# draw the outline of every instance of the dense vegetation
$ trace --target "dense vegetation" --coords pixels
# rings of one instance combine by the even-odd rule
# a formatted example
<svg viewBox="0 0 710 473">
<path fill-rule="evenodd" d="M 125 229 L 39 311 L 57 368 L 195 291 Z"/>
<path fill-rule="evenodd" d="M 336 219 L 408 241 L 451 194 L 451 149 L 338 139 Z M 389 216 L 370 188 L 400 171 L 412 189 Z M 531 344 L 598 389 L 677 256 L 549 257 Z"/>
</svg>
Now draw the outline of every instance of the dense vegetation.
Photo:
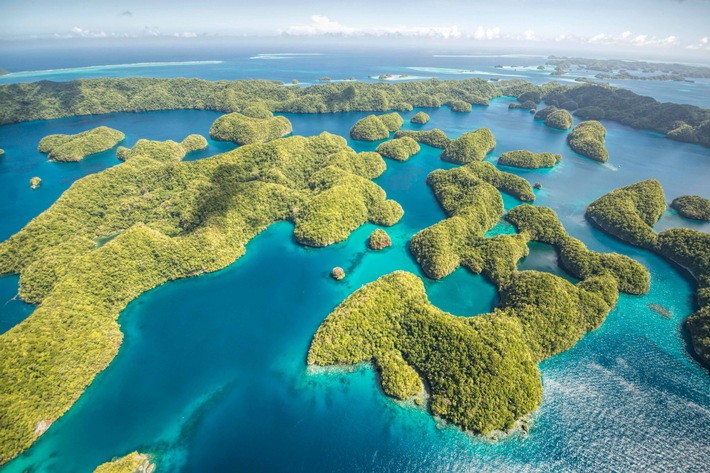
<svg viewBox="0 0 710 473">
<path fill-rule="evenodd" d="M 473 161 L 481 161 L 494 148 L 496 143 L 495 138 L 488 128 L 479 128 L 481 129 L 466 133 L 447 144 L 440 158 L 445 161 L 460 164 L 466 164 Z"/>
<path fill-rule="evenodd" d="M 396 138 L 392 140 L 382 143 L 377 147 L 376 151 L 384 157 L 385 157 L 399 161 L 406 161 L 413 155 L 420 151 L 420 145 L 412 138 L 406 136 L 401 138 Z"/>
<path fill-rule="evenodd" d="M 389 132 L 394 132 L 400 129 L 404 122 L 403 118 L 396 112 L 391 113 L 377 116 L 386 127 Z"/>
<path fill-rule="evenodd" d="M 155 465 L 151 461 L 149 456 L 137 452 L 133 452 L 125 456 L 98 466 L 94 471 L 94 473 L 153 473 L 155 470 Z"/>
<path fill-rule="evenodd" d="M 0 246 L 0 274 L 20 273 L 20 296 L 26 301 L 40 304 L 31 316 L 0 336 L 0 464 L 19 454 L 73 404 L 93 379 L 114 358 L 123 337 L 115 320 L 126 305 L 142 293 L 165 282 L 223 268 L 244 254 L 247 242 L 275 221 L 292 220 L 297 241 L 309 246 L 323 246 L 343 240 L 355 229 L 366 222 L 392 226 L 404 213 L 398 203 L 386 199 L 384 191 L 370 180 L 385 171 L 385 161 L 376 153 L 354 153 L 343 138 L 325 133 L 312 138 L 294 137 L 241 147 L 231 152 L 198 161 L 179 162 L 163 157 L 165 144 L 154 142 L 139 154 L 134 146 L 124 163 L 76 181 L 55 203 Z M 156 150 L 157 159 L 153 159 L 150 150 Z"/>
<path fill-rule="evenodd" d="M 654 179 L 644 181 L 617 189 L 601 197 L 590 204 L 586 211 L 586 216 L 605 231 L 628 243 L 650 249 L 657 249 L 657 236 L 652 228 L 666 209 L 666 202 L 663 190 L 659 182 Z"/>
<path fill-rule="evenodd" d="M 422 125 L 426 124 L 430 120 L 430 116 L 426 113 L 422 111 L 416 113 L 410 120 L 411 123 L 414 124 Z"/>
<path fill-rule="evenodd" d="M 563 109 L 559 109 L 554 111 L 545 117 L 544 124 L 550 127 L 562 130 L 567 130 L 571 128 L 574 122 L 571 114 L 567 110 Z"/>
<path fill-rule="evenodd" d="M 409 137 L 420 143 L 440 149 L 444 149 L 452 140 L 448 137 L 444 131 L 435 128 L 431 130 L 412 131 L 408 130 L 400 130 L 395 133 L 394 138 L 398 138 Z"/>
<path fill-rule="evenodd" d="M 178 162 L 182 160 L 188 152 L 195 151 L 206 148 L 208 143 L 205 138 L 197 134 L 192 134 L 187 137 L 180 143 L 169 140 L 162 142 L 143 139 L 138 140 L 132 148 L 119 147 L 117 150 L 117 156 L 120 160 L 125 161 L 139 157 L 147 157 L 154 160 L 166 163 L 169 162 Z"/>
<path fill-rule="evenodd" d="M 606 129 L 600 122 L 592 120 L 583 122 L 576 126 L 567 137 L 567 141 L 570 147 L 577 153 L 594 160 L 604 162 L 608 161 L 608 152 L 604 145 L 605 143 Z"/>
<path fill-rule="evenodd" d="M 697 298 L 699 310 L 689 317 L 686 322 L 696 355 L 706 366 L 710 368 L 710 235 L 694 230 L 682 228 L 669 229 L 656 235 L 651 227 L 658 219 L 665 209 L 665 198 L 660 184 L 654 180 L 648 180 L 612 191 L 593 202 L 587 210 L 587 215 L 606 232 L 629 243 L 653 250 L 690 272 L 698 283 Z"/>
<path fill-rule="evenodd" d="M 355 123 L 355 125 L 351 128 L 350 135 L 353 139 L 363 141 L 375 141 L 387 139 L 389 137 L 390 131 L 380 118 L 374 115 L 369 115 Z"/>
<path fill-rule="evenodd" d="M 676 198 L 672 201 L 671 205 L 681 216 L 692 219 L 710 221 L 710 200 L 694 195 L 689 195 Z"/>
<path fill-rule="evenodd" d="M 235 143 L 241 145 L 271 141 L 284 136 L 292 132 L 292 125 L 288 119 L 280 116 L 277 117 L 255 118 L 235 112 L 217 118 L 211 127 L 209 133 L 211 138 L 220 141 L 230 141 Z"/>
<path fill-rule="evenodd" d="M 48 154 L 49 160 L 64 162 L 74 162 L 79 161 L 90 155 L 111 149 L 124 139 L 125 135 L 120 131 L 104 126 L 100 126 L 93 129 L 73 135 L 56 134 L 47 136 L 40 141 L 38 147 L 39 152 Z"/>
<path fill-rule="evenodd" d="M 415 235 L 410 244 L 427 274 L 434 268 L 450 272 L 452 261 L 457 259 L 474 273 L 482 272 L 497 285 L 501 295 L 501 305 L 491 313 L 468 318 L 454 316 L 437 309 L 428 301 L 421 279 L 400 270 L 385 276 L 353 293 L 330 314 L 316 332 L 308 354 L 308 363 L 318 365 L 372 363 L 379 372 L 383 391 L 396 399 L 423 398 L 423 386 L 429 386 L 429 407 L 431 412 L 465 429 L 486 434 L 497 429 L 509 430 L 518 419 L 532 411 L 541 400 L 542 386 L 537 363 L 574 345 L 585 333 L 598 327 L 615 304 L 620 290 L 637 294 L 648 290 L 649 273 L 639 264 L 624 255 L 595 253 L 567 234 L 551 209 L 520 205 L 508 213 L 521 234 L 483 238 L 484 229 L 493 225 L 502 213 L 502 200 L 495 188 L 467 172 L 466 166 L 448 171 L 434 171 L 429 178 L 438 200 L 451 217 Z M 527 242 L 531 240 L 545 241 L 557 245 L 572 273 L 583 280 L 576 286 L 552 274 L 533 271 L 517 272 L 516 262 L 528 253 Z"/>
<path fill-rule="evenodd" d="M 24 121 L 116 112 L 180 109 L 201 109 L 228 112 L 243 111 L 256 103 L 270 111 L 302 113 L 324 113 L 328 112 L 408 110 L 412 107 L 438 107 L 456 100 L 483 105 L 496 96 L 513 96 L 524 102 L 530 100 L 571 110 L 578 109 L 579 117 L 587 119 L 607 119 L 637 128 L 654 130 L 673 138 L 710 147 L 710 110 L 683 104 L 660 103 L 650 97 L 640 96 L 630 91 L 601 84 L 583 84 L 567 87 L 553 81 L 539 86 L 520 80 L 501 81 L 494 83 L 480 79 L 441 81 L 436 79 L 393 83 L 330 83 L 303 88 L 285 87 L 280 82 L 251 80 L 210 82 L 197 79 L 164 79 L 127 78 L 123 79 L 95 79 L 56 83 L 47 81 L 28 83 L 0 85 L 0 124 Z M 596 107 L 594 116 L 585 116 L 588 107 Z"/>
<path fill-rule="evenodd" d="M 242 112 L 255 103 L 259 104 L 273 112 L 313 113 L 365 111 L 411 110 L 411 107 L 437 107 L 459 99 L 469 103 L 484 104 L 501 93 L 496 86 L 483 79 L 474 79 L 443 81 L 437 79 L 391 83 L 370 83 L 348 82 L 320 84 L 307 87 L 284 87 L 281 82 L 258 80 L 226 81 L 213 82 L 197 79 L 168 79 L 127 78 L 123 79 L 94 79 L 57 83 L 47 81 L 0 86 L 0 124 L 32 120 L 105 113 L 176 109 L 200 109 L 227 112 Z"/>
<path fill-rule="evenodd" d="M 530 169 L 545 168 L 552 168 L 556 164 L 560 162 L 563 157 L 559 154 L 555 154 L 547 152 L 540 153 L 536 153 L 526 150 L 516 150 L 501 154 L 497 161 L 499 165 L 503 165 Z"/>
<path fill-rule="evenodd" d="M 449 217 L 442 221 L 415 234 L 410 241 L 409 248 L 424 272 L 430 278 L 439 279 L 451 273 L 461 264 L 472 265 L 474 260 L 480 262 L 481 257 L 472 255 L 468 245 L 472 239 L 480 238 L 501 219 L 504 211 L 502 197 L 496 188 L 503 190 L 520 199 L 533 200 L 534 195 L 528 182 L 518 176 L 497 170 L 492 164 L 484 162 L 474 162 L 467 165 L 446 171 L 436 170 L 429 174 L 427 181 L 441 206 Z"/>
<path fill-rule="evenodd" d="M 391 246 L 392 244 L 391 238 L 389 236 L 383 229 L 375 229 L 370 235 L 368 239 L 368 245 L 371 249 L 376 250 L 380 250 Z"/>
<path fill-rule="evenodd" d="M 452 111 L 455 112 L 464 113 L 472 111 L 472 107 L 471 103 L 466 102 L 462 100 L 452 100 L 447 104 Z"/>
<path fill-rule="evenodd" d="M 559 110 L 557 107 L 553 106 L 548 106 L 543 109 L 536 112 L 534 116 L 535 121 L 536 120 L 545 120 L 553 113 Z"/>
</svg>

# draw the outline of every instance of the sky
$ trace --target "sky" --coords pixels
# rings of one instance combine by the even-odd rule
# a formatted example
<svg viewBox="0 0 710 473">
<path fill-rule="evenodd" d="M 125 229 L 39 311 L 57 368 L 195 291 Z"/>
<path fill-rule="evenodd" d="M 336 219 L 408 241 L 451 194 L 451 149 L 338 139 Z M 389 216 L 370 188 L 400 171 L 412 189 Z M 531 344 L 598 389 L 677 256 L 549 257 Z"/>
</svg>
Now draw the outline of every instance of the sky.
<svg viewBox="0 0 710 473">
<path fill-rule="evenodd" d="M 710 0 L 409 0 L 405 2 L 378 0 L 340 1 L 246 0 L 127 0 L 0 0 L 0 40 L 93 38 L 210 37 L 278 37 L 286 39 L 332 37 L 357 39 L 376 38 L 443 41 L 456 45 L 484 46 L 509 45 L 610 50 L 636 50 L 642 53 L 663 52 L 667 55 L 680 54 L 710 59 Z"/>
</svg>

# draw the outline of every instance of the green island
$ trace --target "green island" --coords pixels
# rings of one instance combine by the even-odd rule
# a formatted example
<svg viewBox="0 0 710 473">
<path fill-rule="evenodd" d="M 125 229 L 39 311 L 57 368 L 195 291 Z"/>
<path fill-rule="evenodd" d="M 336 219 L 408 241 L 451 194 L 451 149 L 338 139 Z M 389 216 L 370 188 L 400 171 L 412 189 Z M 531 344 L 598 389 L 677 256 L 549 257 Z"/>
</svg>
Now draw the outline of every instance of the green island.
<svg viewBox="0 0 710 473">
<path fill-rule="evenodd" d="M 685 321 L 688 329 L 695 354 L 706 367 L 710 367 L 710 234 L 690 229 L 680 228 L 672 228 L 656 234 L 652 227 L 666 208 L 665 197 L 661 184 L 654 180 L 649 180 L 617 189 L 599 198 L 588 207 L 586 216 L 603 230 L 622 241 L 654 251 L 689 272 L 697 283 L 697 304 L 699 309 Z"/>
<path fill-rule="evenodd" d="M 196 134 L 192 134 L 185 138 L 182 142 L 178 143 L 172 140 L 168 140 L 163 142 L 143 139 L 138 140 L 132 148 L 120 147 L 117 148 L 117 156 L 119 160 L 126 161 L 138 157 L 148 157 L 154 160 L 165 162 L 178 162 L 182 160 L 187 153 L 207 148 L 208 142 L 203 136 Z"/>
<path fill-rule="evenodd" d="M 409 137 L 420 143 L 436 148 L 443 149 L 452 141 L 446 134 L 445 132 L 436 128 L 431 130 L 420 130 L 416 131 L 408 130 L 399 130 L 394 134 L 394 138 L 398 138 Z"/>
<path fill-rule="evenodd" d="M 417 141 L 410 137 L 404 137 L 398 138 L 382 143 L 377 147 L 376 151 L 384 157 L 385 157 L 399 161 L 407 161 L 412 156 L 420 151 L 420 147 Z"/>
<path fill-rule="evenodd" d="M 409 121 L 413 124 L 423 125 L 429 122 L 430 118 L 430 116 L 426 113 L 422 111 L 415 113 L 415 115 Z"/>
<path fill-rule="evenodd" d="M 509 109 L 521 109 L 528 110 L 532 111 L 537 109 L 537 103 L 532 100 L 528 99 L 523 101 L 521 102 L 523 103 L 513 103 L 509 104 Z"/>
<path fill-rule="evenodd" d="M 78 180 L 49 208 L 0 245 L 0 274 L 20 273 L 20 298 L 38 305 L 32 314 L 0 337 L 0 464 L 5 463 L 30 446 L 52 423 L 70 408 L 98 373 L 108 366 L 120 347 L 123 336 L 116 321 L 120 312 L 141 293 L 171 280 L 194 276 L 224 268 L 244 254 L 247 242 L 275 221 L 293 221 L 295 238 L 301 244 L 318 247 L 345 240 L 351 232 L 366 222 L 388 226 L 397 222 L 404 212 L 399 204 L 386 198 L 385 192 L 370 180 L 384 173 L 385 163 L 378 153 L 355 153 L 342 138 L 326 133 L 310 138 L 292 137 L 240 147 L 233 151 L 189 163 L 163 158 L 165 144 L 148 146 L 143 154 L 132 149 L 124 163 Z"/>
<path fill-rule="evenodd" d="M 368 239 L 368 245 L 370 249 L 376 250 L 380 250 L 392 246 L 392 241 L 390 237 L 385 230 L 381 229 L 375 229 L 370 235 Z"/>
<path fill-rule="evenodd" d="M 390 133 L 400 129 L 404 122 L 401 116 L 397 112 L 387 114 L 378 116 L 374 115 L 370 115 L 360 120 L 351 128 L 350 133 L 351 138 L 361 141 L 377 141 L 387 139 Z"/>
<path fill-rule="evenodd" d="M 249 116 L 238 112 L 235 112 L 222 116 L 215 120 L 210 129 L 209 134 L 212 139 L 220 141 L 230 141 L 240 145 L 270 141 L 287 135 L 292 132 L 292 126 L 290 122 L 287 118 L 279 116 L 268 116 L 264 118 Z"/>
<path fill-rule="evenodd" d="M 453 112 L 466 113 L 472 111 L 472 107 L 471 103 L 461 100 L 454 100 L 447 103 L 449 107 Z"/>
<path fill-rule="evenodd" d="M 409 249 L 427 277 L 434 279 L 443 278 L 461 265 L 469 266 L 479 264 L 481 258 L 470 254 L 469 241 L 473 238 L 480 238 L 500 220 L 504 212 L 503 201 L 498 188 L 521 200 L 533 201 L 535 197 L 529 183 L 519 176 L 499 171 L 489 162 L 473 162 L 468 165 L 446 171 L 442 170 L 433 171 L 427 178 L 427 182 L 448 218 L 415 234 L 410 241 Z"/>
<path fill-rule="evenodd" d="M 694 195 L 688 195 L 675 198 L 671 203 L 670 206 L 677 211 L 679 215 L 688 218 L 698 220 L 710 221 L 710 200 Z"/>
<path fill-rule="evenodd" d="M 494 225 L 502 213 L 502 199 L 495 187 L 473 176 L 464 167 L 447 171 L 433 171 L 429 180 L 438 201 L 451 217 L 415 235 L 409 244 L 425 261 L 421 268 L 429 275 L 432 261 L 446 265 L 457 260 L 473 272 L 485 274 L 499 289 L 501 303 L 493 312 L 473 317 L 460 317 L 441 311 L 429 302 L 421 279 L 410 273 L 398 271 L 384 276 L 353 293 L 330 314 L 315 333 L 307 357 L 308 364 L 321 366 L 371 363 L 377 371 L 383 392 L 393 398 L 403 400 L 414 397 L 418 405 L 427 402 L 431 413 L 469 431 L 486 434 L 496 430 L 509 430 L 541 402 L 542 386 L 538 363 L 570 348 L 589 331 L 599 327 L 618 299 L 618 290 L 638 294 L 647 291 L 650 275 L 642 265 L 623 255 L 595 253 L 567 234 L 551 209 L 522 205 L 510 211 L 507 217 L 521 233 L 483 238 L 484 229 Z M 527 243 L 533 240 L 554 244 L 565 256 L 570 272 L 583 281 L 575 285 L 555 275 L 534 271 L 517 272 L 518 259 L 528 254 Z M 429 244 L 422 244 L 421 234 L 430 234 Z"/>
<path fill-rule="evenodd" d="M 31 189 L 36 189 L 40 187 L 42 182 L 41 178 L 35 176 L 29 179 Z"/>
<path fill-rule="evenodd" d="M 466 133 L 447 144 L 440 158 L 445 161 L 458 164 L 466 164 L 475 161 L 481 161 L 496 145 L 495 137 L 488 128 L 479 128 L 481 129 Z"/>
<path fill-rule="evenodd" d="M 657 131 L 670 138 L 710 147 L 710 110 L 687 104 L 661 103 L 650 97 L 642 96 L 625 89 L 611 87 L 604 84 L 584 84 L 565 86 L 553 81 L 539 86 L 522 80 L 498 81 L 494 83 L 481 79 L 443 81 L 436 79 L 397 83 L 333 83 L 313 85 L 305 88 L 284 86 L 282 82 L 254 80 L 212 82 L 198 79 L 170 79 L 124 78 L 120 79 L 93 79 L 64 82 L 41 82 L 0 85 L 0 124 L 74 116 L 115 112 L 133 112 L 155 110 L 194 109 L 237 112 L 256 102 L 263 104 L 274 112 L 317 113 L 352 111 L 369 111 L 408 110 L 412 107 L 436 108 L 453 100 L 463 100 L 473 104 L 485 105 L 493 98 L 503 96 L 537 99 L 558 107 L 582 110 L 594 106 L 604 114 L 594 118 L 611 120 L 636 128 Z"/>
<path fill-rule="evenodd" d="M 94 471 L 94 473 L 153 473 L 156 467 L 150 456 L 136 452 L 133 452 L 125 456 L 103 464 L 97 467 Z"/>
<path fill-rule="evenodd" d="M 574 128 L 567 137 L 567 141 L 571 149 L 581 155 L 597 161 L 604 162 L 608 161 L 608 152 L 604 146 L 605 142 L 606 130 L 604 126 L 598 121 L 594 120 L 590 120 L 581 123 Z"/>
<path fill-rule="evenodd" d="M 545 120 L 553 113 L 559 110 L 556 106 L 552 105 L 551 105 L 537 111 L 534 115 L 534 119 L 537 120 Z"/>
<path fill-rule="evenodd" d="M 338 281 L 344 279 L 346 275 L 344 269 L 341 267 L 334 267 L 331 271 L 330 276 L 334 279 Z"/>
<path fill-rule="evenodd" d="M 47 136 L 40 141 L 38 147 L 38 151 L 42 153 L 48 154 L 48 158 L 53 161 L 64 162 L 78 162 L 90 155 L 105 151 L 112 148 L 125 138 L 125 135 L 120 131 L 104 126 L 100 126 L 93 129 L 89 130 L 73 135 L 56 134 Z"/>
<path fill-rule="evenodd" d="M 526 150 L 518 150 L 502 153 L 499 157 L 497 163 L 501 165 L 524 168 L 530 169 L 547 168 L 551 168 L 561 161 L 562 157 L 560 154 L 555 154 L 547 152 L 540 153 L 536 153 Z"/>
<path fill-rule="evenodd" d="M 561 130 L 566 130 L 570 129 L 573 125 L 574 121 L 572 116 L 568 110 L 564 109 L 555 110 L 548 114 L 544 120 L 544 124 L 549 127 Z"/>
</svg>

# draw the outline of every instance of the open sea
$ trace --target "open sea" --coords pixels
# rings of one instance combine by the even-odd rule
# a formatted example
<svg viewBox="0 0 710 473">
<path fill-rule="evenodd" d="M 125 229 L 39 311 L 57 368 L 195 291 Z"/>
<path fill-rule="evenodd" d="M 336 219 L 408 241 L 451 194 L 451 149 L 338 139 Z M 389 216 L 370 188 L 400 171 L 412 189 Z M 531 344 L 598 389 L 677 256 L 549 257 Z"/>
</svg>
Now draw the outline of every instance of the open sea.
<svg viewBox="0 0 710 473">
<path fill-rule="evenodd" d="M 527 434 L 513 433 L 495 442 L 467 434 L 430 416 L 427 412 L 384 397 L 370 367 L 347 370 L 309 370 L 304 361 L 312 336 L 325 317 L 354 290 L 399 268 L 422 275 L 406 247 L 412 234 L 446 217 L 424 181 L 431 170 L 454 167 L 439 160 L 440 150 L 427 147 L 404 163 L 387 160 L 387 171 L 375 181 L 406 210 L 401 222 L 388 229 L 394 246 L 378 253 L 367 250 L 366 239 L 375 226 L 363 225 L 344 242 L 322 249 L 303 248 L 294 242 L 291 223 L 274 224 L 248 244 L 246 255 L 222 271 L 165 284 L 135 299 L 118 318 L 125 336 L 118 355 L 72 407 L 28 451 L 0 469 L 1 473 L 90 473 L 97 465 L 135 450 L 154 454 L 161 472 L 699 472 L 710 466 L 710 375 L 689 355 L 683 321 L 694 309 L 694 284 L 689 276 L 652 253 L 621 243 L 590 226 L 583 216 L 587 204 L 610 190 L 649 178 L 661 181 L 668 201 L 680 195 L 697 194 L 710 199 L 710 149 L 665 139 L 662 135 L 605 122 L 610 160 L 604 165 L 576 155 L 565 143 L 566 132 L 549 129 L 524 110 L 508 110 L 509 98 L 499 98 L 466 114 L 427 109 L 432 119 L 423 129 L 441 128 L 452 138 L 483 126 L 490 128 L 498 141 L 489 161 L 506 151 L 520 149 L 561 153 L 564 160 L 552 170 L 502 169 L 543 185 L 534 204 L 554 208 L 569 233 L 596 251 L 619 252 L 637 259 L 651 271 L 651 290 L 644 296 L 622 295 L 602 327 L 586 335 L 574 348 L 541 363 L 544 394 Z M 346 52 L 297 55 L 272 50 L 156 53 L 135 51 L 106 64 L 98 53 L 35 53 L 24 56 L 10 50 L 0 53 L 0 66 L 11 72 L 0 83 L 103 77 L 198 77 L 210 80 L 258 78 L 315 83 L 321 77 L 367 81 L 383 73 L 442 78 L 523 78 L 539 84 L 555 78 L 535 68 L 546 60 L 541 56 L 437 55 L 431 52 L 381 53 Z M 52 133 L 76 133 L 102 124 L 124 131 L 128 148 L 140 138 L 181 140 L 190 133 L 206 135 L 218 112 L 181 110 L 143 113 L 119 113 L 0 126 L 0 147 L 7 152 L 0 160 L 0 239 L 6 239 L 47 208 L 77 179 L 118 164 L 114 149 L 76 163 L 50 163 L 36 149 L 40 138 Z M 490 311 L 499 302 L 496 288 L 483 277 L 461 269 L 440 281 L 424 281 L 431 302 L 452 314 L 472 316 Z M 691 83 L 620 81 L 618 85 L 658 99 L 710 107 L 710 81 Z M 293 123 L 294 134 L 309 136 L 325 131 L 348 137 L 350 127 L 368 112 L 314 115 L 283 114 Z M 0 277 L 0 334 L 31 315 L 34 307 L 16 299 L 18 276 Z M 549 245 L 532 243 L 530 255 L 520 262 L 519 269 L 536 269 L 574 280 L 557 266 L 557 254 Z M 710 224 L 687 220 L 668 210 L 655 227 L 659 230 L 681 226 L 710 232 Z M 189 154 L 186 159 L 199 159 L 233 149 L 233 144 L 210 141 L 207 150 Z M 348 276 L 338 283 L 328 276 L 333 266 L 343 266 Z M 374 150 L 378 143 L 348 142 L 357 151 Z M 648 304 L 661 304 L 672 314 L 666 319 L 650 309 Z M 42 187 L 31 191 L 28 179 L 41 176 Z M 407 121 L 417 110 L 403 114 L 406 129 L 416 128 Z M 506 209 L 521 203 L 505 195 Z M 494 231 L 511 232 L 510 226 L 502 222 Z"/>
</svg>

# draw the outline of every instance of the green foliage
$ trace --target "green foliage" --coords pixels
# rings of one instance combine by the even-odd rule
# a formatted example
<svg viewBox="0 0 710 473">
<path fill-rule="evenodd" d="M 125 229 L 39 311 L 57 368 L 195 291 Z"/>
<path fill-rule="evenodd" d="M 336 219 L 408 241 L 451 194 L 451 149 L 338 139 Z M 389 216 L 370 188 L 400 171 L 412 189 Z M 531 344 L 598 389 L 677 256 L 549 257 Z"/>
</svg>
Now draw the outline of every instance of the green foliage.
<svg viewBox="0 0 710 473">
<path fill-rule="evenodd" d="M 547 116 L 544 121 L 544 124 L 550 127 L 562 130 L 566 130 L 572 127 L 574 121 L 571 114 L 566 110 L 562 109 L 554 111 Z"/>
<path fill-rule="evenodd" d="M 419 376 L 430 386 L 430 406 L 432 413 L 468 430 L 486 433 L 496 429 L 509 429 L 517 419 L 533 410 L 541 400 L 541 385 L 539 372 L 536 368 L 519 326 L 513 318 L 494 314 L 467 319 L 456 317 L 441 311 L 428 302 L 422 281 L 410 273 L 397 271 L 363 287 L 351 295 L 330 314 L 316 332 L 308 353 L 308 364 L 325 365 L 373 362 L 380 372 L 384 393 L 400 399 L 421 392 Z"/>
<path fill-rule="evenodd" d="M 544 108 L 545 109 L 540 110 L 535 113 L 534 118 L 536 120 L 545 120 L 553 113 L 559 110 L 558 108 L 552 105 Z"/>
<path fill-rule="evenodd" d="M 422 130 L 418 131 L 402 130 L 396 132 L 393 138 L 398 138 L 409 137 L 420 143 L 440 149 L 444 149 L 451 141 L 446 134 L 446 133 L 439 129 L 435 129 L 429 130 Z"/>
<path fill-rule="evenodd" d="M 516 150 L 501 154 L 498 160 L 498 165 L 502 165 L 509 166 L 532 169 L 543 168 L 552 168 L 556 164 L 560 162 L 563 157 L 559 154 L 555 154 L 547 152 L 540 153 L 536 153 L 526 150 Z"/>
<path fill-rule="evenodd" d="M 605 127 L 598 121 L 591 120 L 583 122 L 576 126 L 567 137 L 567 141 L 570 147 L 577 153 L 600 162 L 606 162 L 608 159 L 608 152 L 604 147 L 606 132 Z"/>
<path fill-rule="evenodd" d="M 537 104 L 530 100 L 528 100 L 522 103 L 510 103 L 508 108 L 511 109 L 518 109 L 535 110 L 537 106 Z"/>
<path fill-rule="evenodd" d="M 447 104 L 453 112 L 457 112 L 461 113 L 472 112 L 472 104 L 462 100 L 451 100 Z"/>
<path fill-rule="evenodd" d="M 406 137 L 398 138 L 382 143 L 377 147 L 376 151 L 384 157 L 385 157 L 399 161 L 406 161 L 413 155 L 420 151 L 420 145 L 412 138 L 404 136 Z"/>
<path fill-rule="evenodd" d="M 212 125 L 209 133 L 211 138 L 220 141 L 230 141 L 235 143 L 241 145 L 271 141 L 284 136 L 292 132 L 292 126 L 290 122 L 287 118 L 281 116 L 268 118 L 253 118 L 236 112 L 219 117 Z"/>
<path fill-rule="evenodd" d="M 202 136 L 198 134 L 192 134 L 187 137 L 181 142 L 181 146 L 185 149 L 186 152 L 191 152 L 205 149 L 208 145 L 207 140 Z"/>
<path fill-rule="evenodd" d="M 30 186 L 32 189 L 36 189 L 40 187 L 42 181 L 40 177 L 35 176 L 30 179 Z"/>
<path fill-rule="evenodd" d="M 147 455 L 136 452 L 133 452 L 125 456 L 103 464 L 97 467 L 94 471 L 94 473 L 153 473 L 155 470 L 155 465 L 151 463 L 151 458 Z"/>
<path fill-rule="evenodd" d="M 441 160 L 459 164 L 466 164 L 472 161 L 479 161 L 483 160 L 486 154 L 490 152 L 494 148 L 496 143 L 495 138 L 488 128 L 482 128 L 467 133 L 449 143 L 444 150 L 441 156 Z"/>
<path fill-rule="evenodd" d="M 63 162 L 73 162 L 80 161 L 87 156 L 107 150 L 113 147 L 126 137 L 122 132 L 104 126 L 100 126 L 93 129 L 73 135 L 66 135 L 60 134 L 50 135 L 42 139 L 38 146 L 38 151 L 48 154 L 48 159 Z"/>
<path fill-rule="evenodd" d="M 656 179 L 651 179 L 614 190 L 591 203 L 586 210 L 586 216 L 605 231 L 618 238 L 631 244 L 651 249 L 657 248 L 657 236 L 652 227 L 658 220 L 665 210 L 666 202 L 662 187 Z"/>
<path fill-rule="evenodd" d="M 22 296 L 40 304 L 32 315 L 0 337 L 0 464 L 9 460 L 25 449 L 78 399 L 81 393 L 115 356 L 122 338 L 116 319 L 123 308 L 140 294 L 167 281 L 221 269 L 243 255 L 248 241 L 275 221 L 293 220 L 298 242 L 318 246 L 345 239 L 351 230 L 369 221 L 378 224 L 394 224 L 403 214 L 398 203 L 386 199 L 384 191 L 370 180 L 385 171 L 384 161 L 377 153 L 354 153 L 343 138 L 325 133 L 312 138 L 294 137 L 242 147 L 224 154 L 188 163 L 165 158 L 174 146 L 185 152 L 181 144 L 144 141 L 135 145 L 125 163 L 78 180 L 53 205 L 0 246 L 0 274 L 20 273 Z"/>
<path fill-rule="evenodd" d="M 518 95 L 517 98 L 518 102 L 523 103 L 530 101 L 535 104 L 539 104 L 542 99 L 542 92 L 535 90 L 531 90 Z"/>
<path fill-rule="evenodd" d="M 262 103 L 252 103 L 244 107 L 241 111 L 242 115 L 253 118 L 262 119 L 267 119 L 273 117 L 273 114 L 266 104 Z"/>
<path fill-rule="evenodd" d="M 409 120 L 413 124 L 423 125 L 425 124 L 430 120 L 430 116 L 424 112 L 421 111 L 417 113 Z"/>
<path fill-rule="evenodd" d="M 350 129 L 350 135 L 353 139 L 361 141 L 376 141 L 386 139 L 389 137 L 390 131 L 387 125 L 384 124 L 380 117 L 374 115 L 370 115 L 360 120 Z"/>
<path fill-rule="evenodd" d="M 395 112 L 387 114 L 378 116 L 378 117 L 388 130 L 390 132 L 394 132 L 400 129 L 405 121 L 403 119 L 398 113 Z"/>
<path fill-rule="evenodd" d="M 578 108 L 573 114 L 583 120 L 601 120 L 605 118 L 605 113 L 603 109 L 599 107 L 595 106 L 589 106 L 582 108 Z"/>
<path fill-rule="evenodd" d="M 673 200 L 670 206 L 676 210 L 681 216 L 692 219 L 710 221 L 710 200 L 694 195 L 680 196 Z"/>
<path fill-rule="evenodd" d="M 614 253 L 608 254 L 597 253 L 587 249 L 583 242 L 568 235 L 559 221 L 554 211 L 546 207 L 535 207 L 528 205 L 521 205 L 509 211 L 504 218 L 510 222 L 528 239 L 553 245 L 558 249 L 560 256 L 560 263 L 569 273 L 581 280 L 608 275 L 614 278 L 620 291 L 631 294 L 642 294 L 648 292 L 650 281 L 650 275 L 644 267 L 634 260 L 626 256 Z"/>
<path fill-rule="evenodd" d="M 391 246 L 392 244 L 391 238 L 389 236 L 384 230 L 380 229 L 375 229 L 370 235 L 368 239 L 368 245 L 371 249 L 376 250 L 380 250 Z"/>
</svg>

